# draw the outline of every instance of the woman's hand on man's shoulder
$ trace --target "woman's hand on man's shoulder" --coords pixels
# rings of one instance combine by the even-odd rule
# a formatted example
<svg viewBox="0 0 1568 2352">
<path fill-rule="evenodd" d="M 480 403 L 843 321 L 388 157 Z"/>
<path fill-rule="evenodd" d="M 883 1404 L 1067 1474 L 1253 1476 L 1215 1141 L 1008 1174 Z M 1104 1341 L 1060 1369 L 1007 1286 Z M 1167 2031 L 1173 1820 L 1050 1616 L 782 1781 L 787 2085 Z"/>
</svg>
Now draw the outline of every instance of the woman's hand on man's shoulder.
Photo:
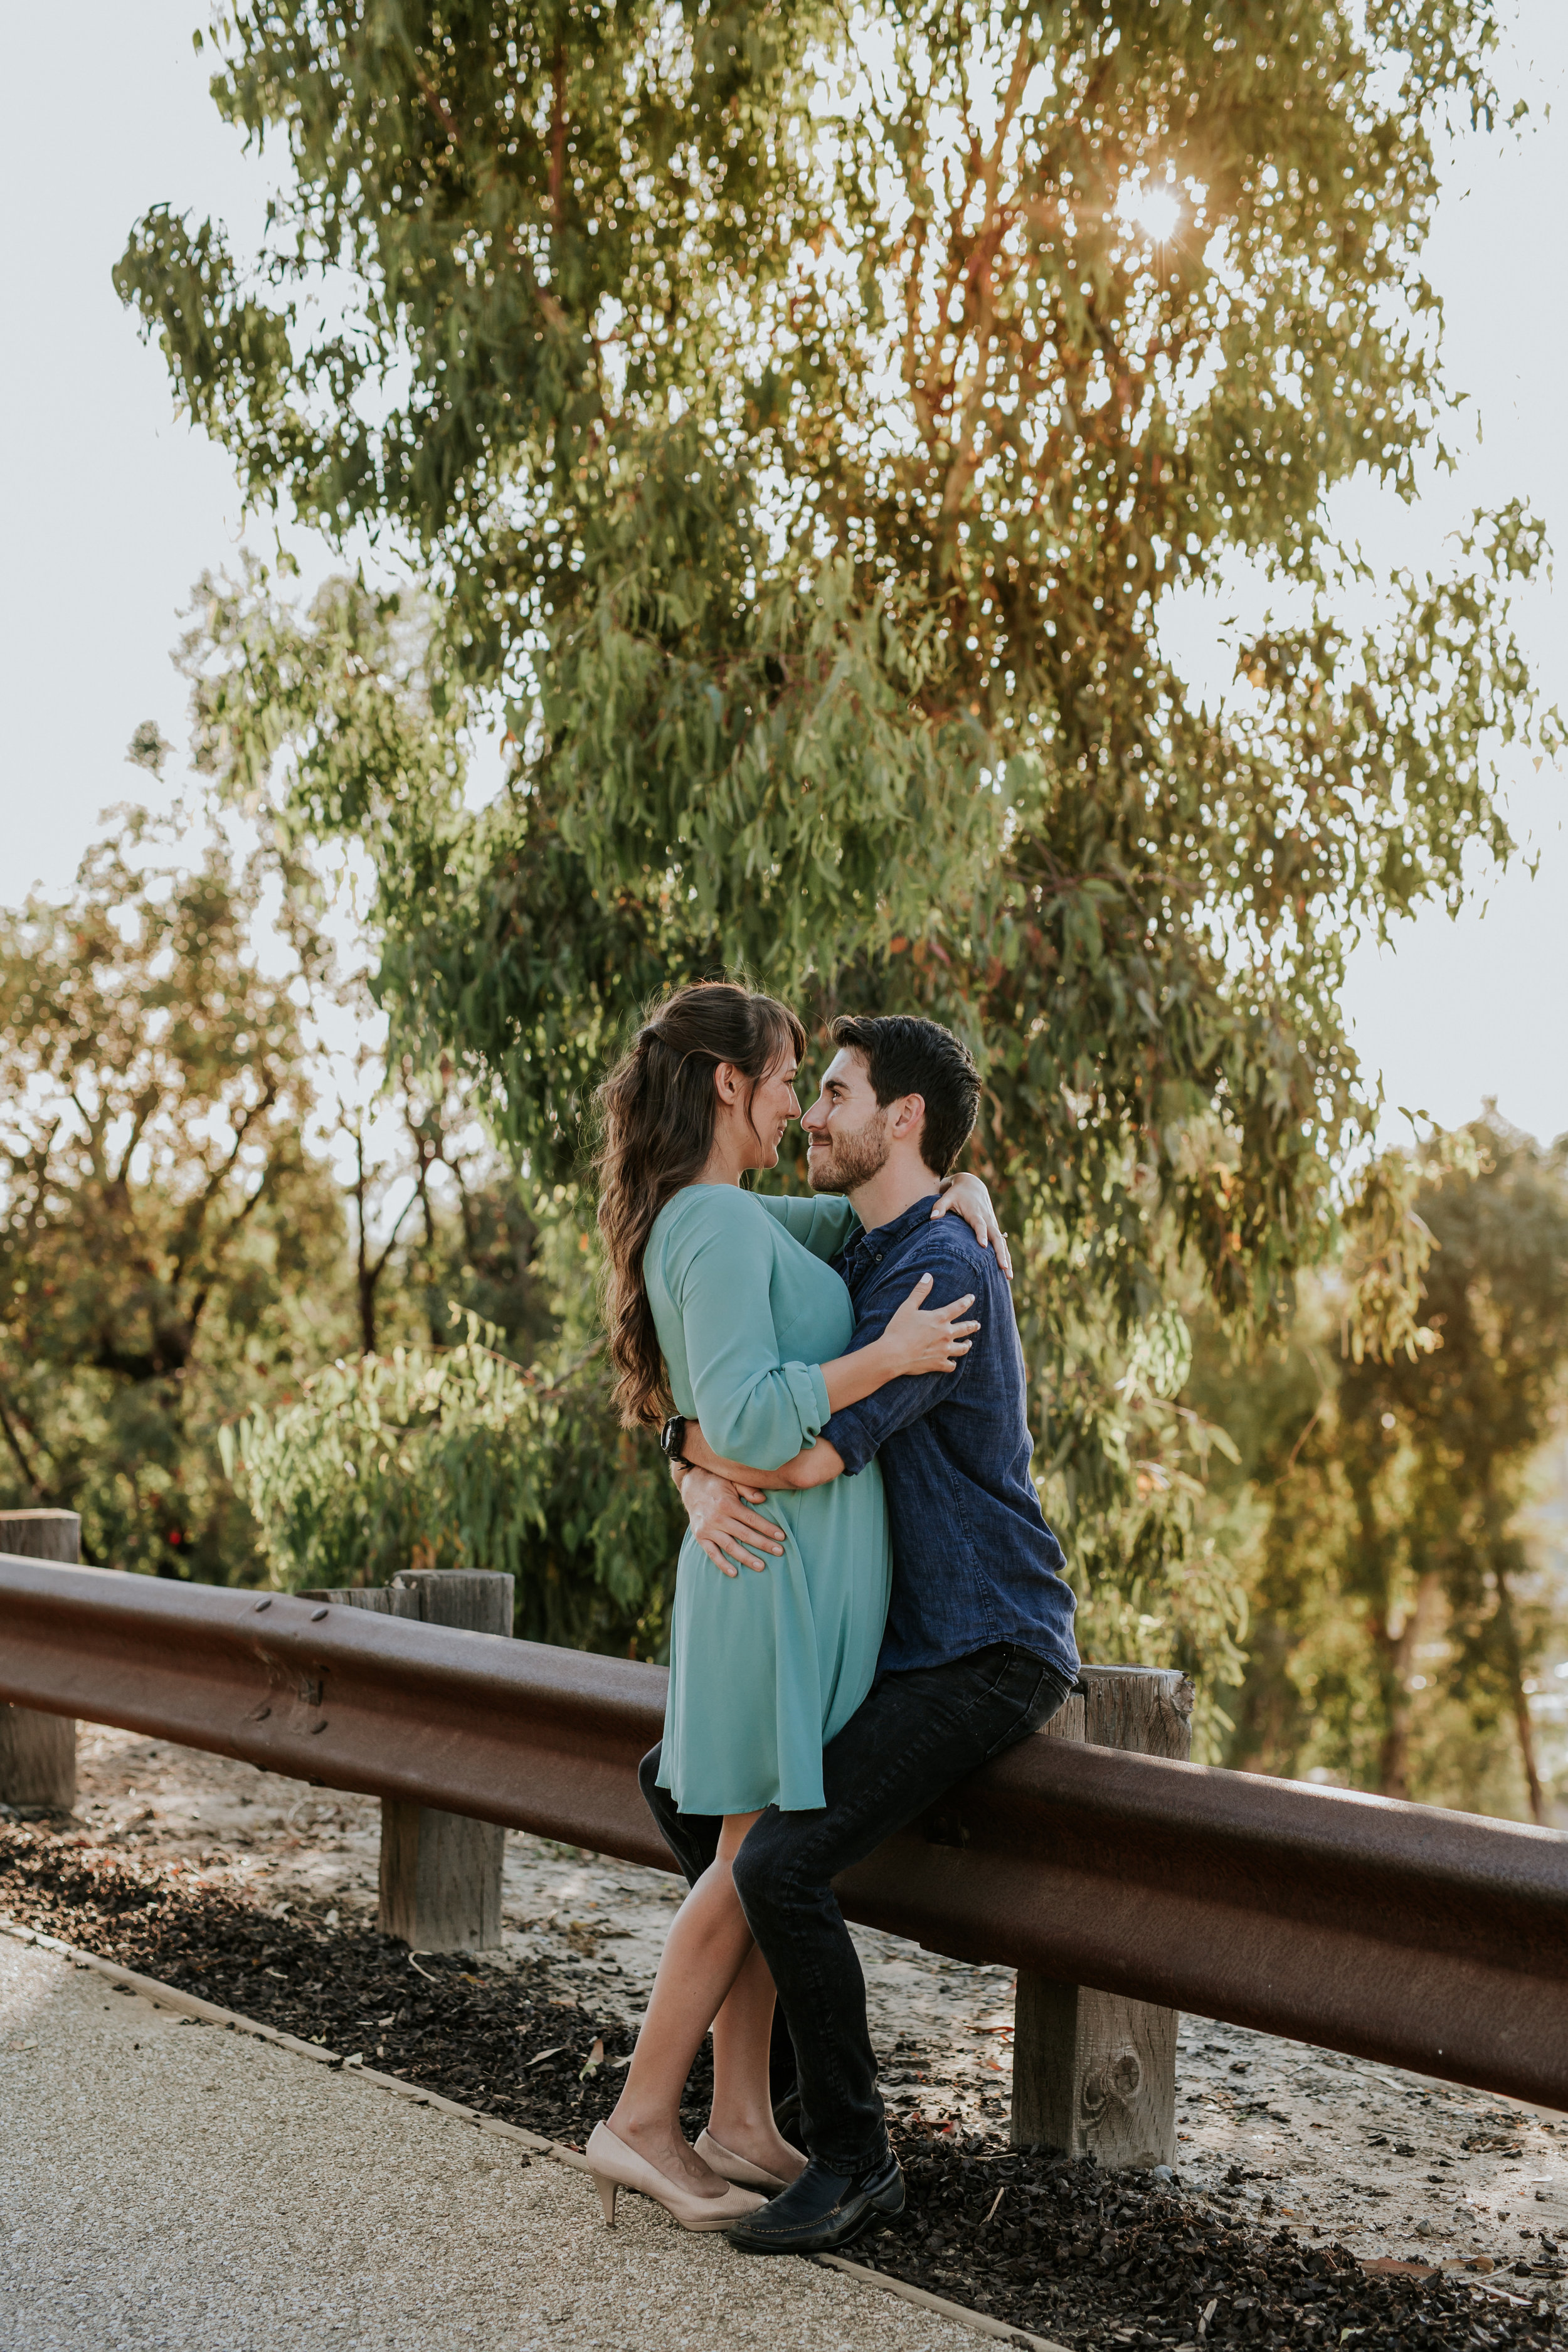
<svg viewBox="0 0 1568 2352">
<path fill-rule="evenodd" d="M 981 1249 L 994 1252 L 995 1260 L 1005 1276 L 1011 1282 L 1013 1268 L 1006 1239 L 996 1216 L 987 1186 L 972 1171 L 965 1171 L 956 1178 L 948 1180 L 932 1208 L 931 1222 L 939 1223 L 954 1212 L 973 1234 Z"/>
</svg>

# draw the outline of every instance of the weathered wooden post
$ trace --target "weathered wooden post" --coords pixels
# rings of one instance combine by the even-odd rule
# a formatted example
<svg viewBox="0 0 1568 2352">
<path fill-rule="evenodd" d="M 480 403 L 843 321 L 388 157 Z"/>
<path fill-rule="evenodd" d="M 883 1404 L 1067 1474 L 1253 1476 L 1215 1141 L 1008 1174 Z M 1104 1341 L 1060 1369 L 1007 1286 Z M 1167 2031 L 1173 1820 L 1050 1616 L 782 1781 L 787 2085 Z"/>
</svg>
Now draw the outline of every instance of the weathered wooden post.
<svg viewBox="0 0 1568 2352">
<path fill-rule="evenodd" d="M 0 1703 L 0 1802 L 69 1812 L 76 1801 L 76 1724 L 72 1719 Z M 0 1552 L 73 1565 L 79 1564 L 80 1517 L 72 1511 L 39 1508 L 0 1514 Z"/>
<path fill-rule="evenodd" d="M 1019 1970 L 1016 1999 L 1011 2138 L 1015 2146 L 1049 2145 L 1110 2168 L 1174 2164 L 1176 2011 Z M 1189 1756 L 1193 1686 L 1179 1671 L 1145 1668 L 1085 1666 L 1081 1674 L 1089 1695 L 1069 1699 L 1043 1734 L 1183 1760 Z"/>
<path fill-rule="evenodd" d="M 492 1948 L 501 1943 L 500 1906 L 505 1832 L 499 1826 L 404 1801 L 383 1799 L 378 1924 L 384 1931 L 426 1952 Z M 418 1570 L 402 1573 L 383 1590 L 355 1588 L 310 1592 L 300 1596 L 510 1638 L 512 1632 L 514 1578 L 499 1572 Z"/>
</svg>

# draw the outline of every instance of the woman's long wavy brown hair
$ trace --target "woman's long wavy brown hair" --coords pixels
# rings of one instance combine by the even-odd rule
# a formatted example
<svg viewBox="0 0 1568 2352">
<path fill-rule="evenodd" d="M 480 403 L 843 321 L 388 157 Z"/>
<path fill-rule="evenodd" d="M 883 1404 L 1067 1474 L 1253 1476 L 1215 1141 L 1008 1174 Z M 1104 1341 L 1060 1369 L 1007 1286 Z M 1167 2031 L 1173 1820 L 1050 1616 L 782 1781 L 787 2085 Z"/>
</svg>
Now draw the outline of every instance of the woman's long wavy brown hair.
<svg viewBox="0 0 1568 2352">
<path fill-rule="evenodd" d="M 624 1426 L 658 1425 L 667 1392 L 663 1359 L 643 1276 L 644 1252 L 654 1221 L 674 1194 L 699 1179 L 711 1151 L 718 1106 L 713 1070 L 728 1061 L 754 1086 L 792 1051 L 797 1062 L 805 1051 L 805 1031 L 792 1010 L 774 999 L 715 981 L 685 987 L 650 1007 L 630 1046 L 597 1091 L 602 1139 L 594 1162 L 598 1189 L 598 1222 L 608 1260 L 606 1314 L 610 1351 L 618 1374 L 613 1393 Z"/>
</svg>

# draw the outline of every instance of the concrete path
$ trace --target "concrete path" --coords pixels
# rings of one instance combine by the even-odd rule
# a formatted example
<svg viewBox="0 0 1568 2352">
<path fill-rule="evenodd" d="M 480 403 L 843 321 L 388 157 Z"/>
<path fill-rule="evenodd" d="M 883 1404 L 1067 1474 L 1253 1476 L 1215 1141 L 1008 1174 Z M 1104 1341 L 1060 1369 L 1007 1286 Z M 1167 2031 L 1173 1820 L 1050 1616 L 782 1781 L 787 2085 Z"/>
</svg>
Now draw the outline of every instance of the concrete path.
<svg viewBox="0 0 1568 2352">
<path fill-rule="evenodd" d="M 27 2352 L 110 2352 L 110 2347 L 168 2347 L 179 2352 L 976 2352 L 974 2334 L 807 2263 L 742 2258 L 718 2238 L 683 2233 L 641 2200 L 622 2198 L 617 2230 L 605 2231 L 590 2179 L 493 2136 L 246 2035 L 178 2017 L 55 1955 L 0 1937 L 0 2347 Z"/>
</svg>

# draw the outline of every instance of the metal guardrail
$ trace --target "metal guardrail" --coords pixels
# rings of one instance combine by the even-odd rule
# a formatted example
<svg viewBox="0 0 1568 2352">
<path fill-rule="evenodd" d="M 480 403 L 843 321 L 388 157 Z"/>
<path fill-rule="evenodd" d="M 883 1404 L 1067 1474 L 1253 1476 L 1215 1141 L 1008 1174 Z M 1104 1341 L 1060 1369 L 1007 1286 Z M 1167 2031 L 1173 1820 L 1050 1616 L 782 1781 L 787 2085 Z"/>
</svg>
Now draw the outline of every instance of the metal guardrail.
<svg viewBox="0 0 1568 2352">
<path fill-rule="evenodd" d="M 1568 1837 L 1550 1831 L 1040 1738 L 1016 1747 L 839 1881 L 847 1916 L 962 1959 L 999 1963 L 1292 2037 L 1560 2108 L 1568 2108 Z M 657 1867 L 672 1867 L 637 1790 L 636 1763 L 661 1731 L 666 1675 L 649 1665 L 256 1594 L 0 1557 L 0 1699 L 153 1735 L 336 1788 L 440 1807 Z"/>
</svg>

